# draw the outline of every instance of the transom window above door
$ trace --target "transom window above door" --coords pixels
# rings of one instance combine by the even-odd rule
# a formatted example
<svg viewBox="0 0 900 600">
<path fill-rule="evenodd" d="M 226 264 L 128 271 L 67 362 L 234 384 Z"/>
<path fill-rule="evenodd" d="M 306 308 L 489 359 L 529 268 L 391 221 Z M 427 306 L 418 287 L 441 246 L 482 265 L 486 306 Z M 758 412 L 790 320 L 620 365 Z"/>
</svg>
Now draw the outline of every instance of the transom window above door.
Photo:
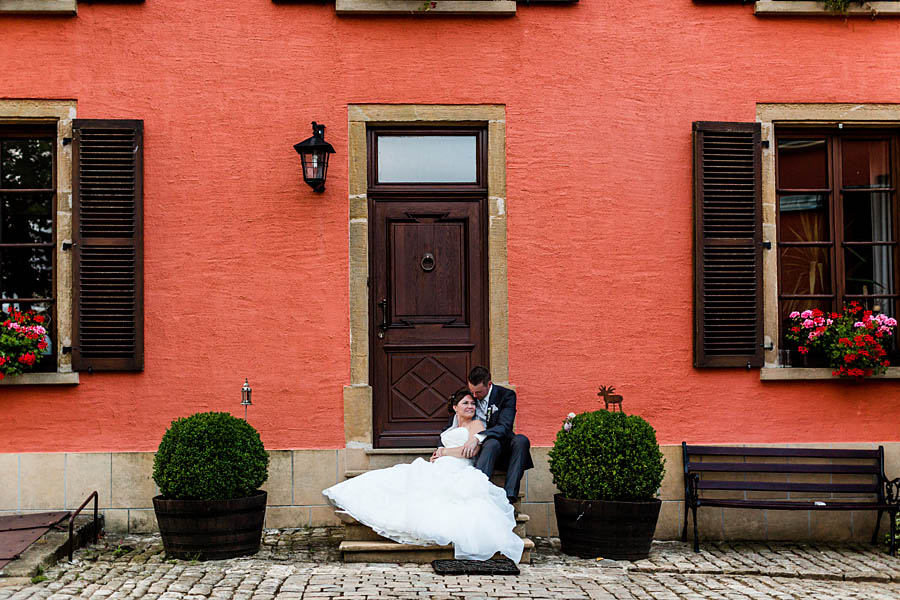
<svg viewBox="0 0 900 600">
<path fill-rule="evenodd" d="M 423 186 L 459 190 L 465 188 L 482 189 L 485 185 L 484 160 L 486 141 L 483 128 L 460 127 L 443 129 L 373 128 L 370 132 L 371 137 L 370 144 L 371 149 L 369 181 L 371 187 L 406 188 Z"/>
</svg>

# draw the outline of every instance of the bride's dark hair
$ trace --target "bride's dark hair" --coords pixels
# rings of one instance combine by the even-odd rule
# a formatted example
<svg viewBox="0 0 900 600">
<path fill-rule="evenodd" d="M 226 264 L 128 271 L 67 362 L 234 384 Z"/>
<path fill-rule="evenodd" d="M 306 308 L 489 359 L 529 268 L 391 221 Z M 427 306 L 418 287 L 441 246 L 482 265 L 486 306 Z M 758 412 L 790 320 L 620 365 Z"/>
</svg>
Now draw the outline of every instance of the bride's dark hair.
<svg viewBox="0 0 900 600">
<path fill-rule="evenodd" d="M 448 404 L 448 412 L 451 414 L 455 414 L 454 407 L 466 396 L 470 395 L 470 391 L 467 387 L 463 387 L 458 390 L 450 396 Z"/>
</svg>

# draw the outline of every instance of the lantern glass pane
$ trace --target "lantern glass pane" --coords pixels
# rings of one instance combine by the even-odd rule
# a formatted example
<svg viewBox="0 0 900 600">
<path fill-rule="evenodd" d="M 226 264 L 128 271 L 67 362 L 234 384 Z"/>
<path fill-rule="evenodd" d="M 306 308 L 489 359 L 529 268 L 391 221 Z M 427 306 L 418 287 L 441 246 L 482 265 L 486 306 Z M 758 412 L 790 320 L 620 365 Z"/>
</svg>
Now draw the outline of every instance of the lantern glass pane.
<svg viewBox="0 0 900 600">
<path fill-rule="evenodd" d="M 320 180 L 324 179 L 327 162 L 327 153 L 319 151 L 312 151 L 310 152 L 305 152 L 301 155 L 304 172 L 304 178 L 307 180 Z"/>
<path fill-rule="evenodd" d="M 378 137 L 377 148 L 377 171 L 379 183 L 473 183 L 477 182 L 476 153 L 476 135 L 385 136 Z"/>
</svg>

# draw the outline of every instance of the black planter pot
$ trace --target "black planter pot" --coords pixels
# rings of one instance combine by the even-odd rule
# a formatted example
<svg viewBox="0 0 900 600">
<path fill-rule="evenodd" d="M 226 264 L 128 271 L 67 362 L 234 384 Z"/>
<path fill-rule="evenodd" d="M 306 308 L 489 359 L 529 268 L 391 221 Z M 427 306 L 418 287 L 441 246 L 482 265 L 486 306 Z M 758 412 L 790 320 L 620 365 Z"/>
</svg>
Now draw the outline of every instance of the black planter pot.
<svg viewBox="0 0 900 600">
<path fill-rule="evenodd" d="M 168 556 L 185 559 L 220 559 L 255 554 L 259 549 L 265 514 L 267 494 L 264 490 L 247 497 L 224 500 L 173 500 L 158 496 L 152 499 L 164 547 Z"/>
<path fill-rule="evenodd" d="M 649 554 L 662 502 L 657 499 L 644 502 L 596 501 L 571 499 L 556 493 L 554 500 L 562 552 L 584 558 L 602 557 L 617 560 L 636 560 L 646 558 Z"/>
</svg>

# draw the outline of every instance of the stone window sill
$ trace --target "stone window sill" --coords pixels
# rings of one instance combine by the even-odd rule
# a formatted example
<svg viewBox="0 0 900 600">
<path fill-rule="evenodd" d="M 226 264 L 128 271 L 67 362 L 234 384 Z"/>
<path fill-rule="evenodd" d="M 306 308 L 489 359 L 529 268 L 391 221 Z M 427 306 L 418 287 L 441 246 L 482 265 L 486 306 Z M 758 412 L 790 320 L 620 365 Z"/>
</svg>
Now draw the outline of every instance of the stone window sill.
<svg viewBox="0 0 900 600">
<path fill-rule="evenodd" d="M 831 375 L 832 369 L 828 368 L 791 368 L 765 367 L 760 370 L 760 381 L 786 381 L 819 380 L 853 381 L 845 378 L 843 379 Z M 889 367 L 885 374 L 865 379 L 900 379 L 900 367 Z"/>
<path fill-rule="evenodd" d="M 79 384 L 79 373 L 75 372 L 69 373 L 29 373 L 13 376 L 9 376 L 0 381 L 0 386 L 31 385 L 75 385 Z"/>
<path fill-rule="evenodd" d="M 837 17 L 858 16 L 872 17 L 876 16 L 900 16 L 900 2 L 894 1 L 880 1 L 876 0 L 860 4 L 854 3 L 849 6 L 846 14 L 825 9 L 824 2 L 807 0 L 758 0 L 755 4 L 754 14 L 760 16 L 833 16 Z"/>
<path fill-rule="evenodd" d="M 340 15 L 366 15 L 385 14 L 389 15 L 410 14 L 426 15 L 435 14 L 473 15 L 492 16 L 511 16 L 516 14 L 516 0 L 436 0 L 435 7 L 424 10 L 425 0 L 336 0 L 335 5 L 336 13 Z"/>
<path fill-rule="evenodd" d="M 67 15 L 73 15 L 77 14 L 77 7 L 76 0 L 0 0 L 0 15 L 7 14 L 44 14 Z"/>
</svg>

